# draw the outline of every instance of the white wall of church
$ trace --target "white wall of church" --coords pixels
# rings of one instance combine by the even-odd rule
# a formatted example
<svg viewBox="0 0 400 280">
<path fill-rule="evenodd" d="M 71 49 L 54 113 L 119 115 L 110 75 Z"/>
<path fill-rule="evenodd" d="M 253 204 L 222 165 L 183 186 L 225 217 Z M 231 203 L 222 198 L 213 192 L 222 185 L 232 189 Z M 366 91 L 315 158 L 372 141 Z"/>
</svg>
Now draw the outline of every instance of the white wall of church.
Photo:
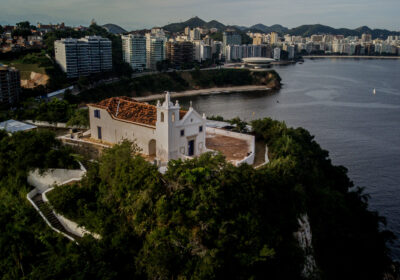
<svg viewBox="0 0 400 280">
<path fill-rule="evenodd" d="M 157 105 L 157 122 L 156 126 L 157 142 L 157 158 L 163 161 L 167 161 L 171 159 L 179 159 L 182 155 L 189 156 L 189 142 L 194 140 L 193 147 L 193 156 L 196 156 L 206 151 L 205 144 L 205 131 L 206 121 L 196 112 L 191 107 L 181 121 L 179 118 L 179 113 L 180 107 L 178 103 L 174 104 L 170 101 L 168 95 L 166 102 Z M 180 131 L 184 131 L 182 136 Z M 200 131 L 200 127 L 202 127 L 202 131 Z"/>
<path fill-rule="evenodd" d="M 90 126 L 91 138 L 98 139 L 98 127 L 101 127 L 101 140 L 106 142 L 113 143 L 118 143 L 125 139 L 132 141 L 135 141 L 138 146 L 142 149 L 142 153 L 149 154 L 149 145 L 151 140 L 156 140 L 156 129 L 153 127 L 131 123 L 131 122 L 113 119 L 107 110 L 95 107 L 89 106 Z M 94 115 L 94 110 L 100 110 L 100 118 L 96 118 Z"/>
<path fill-rule="evenodd" d="M 202 118 L 199 114 L 192 109 L 190 109 L 181 122 L 176 125 L 175 129 L 176 143 L 177 143 L 176 147 L 181 154 L 188 155 L 189 148 L 188 144 L 190 140 L 194 140 L 194 155 L 197 156 L 206 151 L 205 142 L 206 120 Z M 181 130 L 184 130 L 184 136 L 181 136 Z M 200 131 L 200 127 L 202 127 L 202 131 Z"/>
</svg>

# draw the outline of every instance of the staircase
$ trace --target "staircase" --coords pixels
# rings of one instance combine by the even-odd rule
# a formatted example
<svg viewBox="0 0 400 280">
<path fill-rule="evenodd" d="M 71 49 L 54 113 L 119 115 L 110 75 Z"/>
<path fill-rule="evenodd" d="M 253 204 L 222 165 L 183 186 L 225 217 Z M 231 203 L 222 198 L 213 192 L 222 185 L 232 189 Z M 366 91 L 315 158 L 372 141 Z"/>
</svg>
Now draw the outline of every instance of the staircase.
<svg viewBox="0 0 400 280">
<path fill-rule="evenodd" d="M 60 222 L 54 214 L 48 203 L 44 202 L 41 194 L 38 194 L 33 197 L 33 201 L 43 214 L 52 227 L 69 236 L 76 240 L 82 239 L 81 238 L 81 237 L 74 234 L 66 230 L 65 228 Z"/>
</svg>

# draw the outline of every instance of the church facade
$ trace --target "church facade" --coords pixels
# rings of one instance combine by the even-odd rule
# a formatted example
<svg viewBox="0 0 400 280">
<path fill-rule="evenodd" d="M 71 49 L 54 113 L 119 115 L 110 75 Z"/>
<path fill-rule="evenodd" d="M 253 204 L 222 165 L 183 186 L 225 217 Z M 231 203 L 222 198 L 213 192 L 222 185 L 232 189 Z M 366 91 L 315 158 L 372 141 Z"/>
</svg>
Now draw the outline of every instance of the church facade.
<svg viewBox="0 0 400 280">
<path fill-rule="evenodd" d="M 198 113 L 190 106 L 188 111 L 181 110 L 177 100 L 175 104 L 171 102 L 169 93 L 167 92 L 163 103 L 158 102 L 156 106 L 134 100 L 134 99 L 126 97 L 113 97 L 94 104 L 88 104 L 89 109 L 91 138 L 104 142 L 113 144 L 118 143 L 125 139 L 133 141 L 141 148 L 143 154 L 155 157 L 158 160 L 165 162 L 174 159 L 197 156 L 206 151 L 206 118 Z"/>
</svg>

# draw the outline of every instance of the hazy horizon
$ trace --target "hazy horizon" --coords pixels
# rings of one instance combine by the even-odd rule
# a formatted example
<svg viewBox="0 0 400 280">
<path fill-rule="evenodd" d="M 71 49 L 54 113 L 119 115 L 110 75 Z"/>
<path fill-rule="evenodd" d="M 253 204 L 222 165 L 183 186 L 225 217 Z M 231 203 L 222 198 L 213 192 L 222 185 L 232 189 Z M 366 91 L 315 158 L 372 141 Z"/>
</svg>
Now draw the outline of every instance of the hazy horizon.
<svg viewBox="0 0 400 280">
<path fill-rule="evenodd" d="M 114 23 L 128 30 L 150 28 L 154 26 L 163 26 L 169 23 L 185 21 L 190 18 L 196 16 L 206 21 L 216 20 L 226 25 L 250 26 L 260 23 L 267 25 L 279 24 L 286 27 L 291 28 L 306 24 L 319 24 L 326 25 L 336 28 L 345 28 L 354 29 L 361 26 L 367 26 L 373 29 L 387 29 L 393 31 L 400 31 L 400 23 L 394 21 L 400 10 L 400 1 L 396 0 L 303 0 L 299 1 L 289 0 L 272 0 L 268 1 L 256 0 L 241 1 L 237 0 L 221 0 L 217 2 L 209 0 L 198 1 L 190 0 L 172 0 L 168 1 L 154 0 L 137 0 L 133 1 L 125 0 L 108 1 L 104 0 L 88 0 L 84 2 L 77 0 L 65 0 L 61 2 L 46 0 L 32 0 L 28 2 L 21 0 L 4 0 L 0 12 L 0 24 L 13 24 L 23 20 L 27 20 L 34 24 L 38 22 L 45 23 L 57 23 L 64 22 L 69 26 L 89 25 L 92 17 L 100 24 Z"/>
</svg>

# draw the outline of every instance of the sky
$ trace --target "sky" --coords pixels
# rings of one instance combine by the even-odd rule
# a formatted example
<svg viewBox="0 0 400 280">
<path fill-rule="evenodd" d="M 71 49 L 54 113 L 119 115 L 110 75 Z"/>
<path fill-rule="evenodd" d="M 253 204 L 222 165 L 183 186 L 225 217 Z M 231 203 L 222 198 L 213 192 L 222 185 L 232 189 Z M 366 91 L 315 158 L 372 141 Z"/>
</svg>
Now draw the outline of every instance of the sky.
<svg viewBox="0 0 400 280">
<path fill-rule="evenodd" d="M 400 32 L 400 0 L 0 0 L 0 24 L 12 24 L 24 20 L 29 20 L 32 24 L 41 23 L 53 23 L 64 22 L 68 25 L 76 26 L 81 25 L 87 26 L 93 18 L 99 24 L 114 23 L 128 30 L 147 28 L 165 25 L 169 23 L 184 21 L 196 15 L 206 21 L 214 19 L 228 25 L 250 26 L 259 23 L 267 25 L 280 24 L 290 28 L 305 24 L 322 24 L 334 27 L 356 28 L 365 25 L 371 28 L 382 28 Z"/>
</svg>

